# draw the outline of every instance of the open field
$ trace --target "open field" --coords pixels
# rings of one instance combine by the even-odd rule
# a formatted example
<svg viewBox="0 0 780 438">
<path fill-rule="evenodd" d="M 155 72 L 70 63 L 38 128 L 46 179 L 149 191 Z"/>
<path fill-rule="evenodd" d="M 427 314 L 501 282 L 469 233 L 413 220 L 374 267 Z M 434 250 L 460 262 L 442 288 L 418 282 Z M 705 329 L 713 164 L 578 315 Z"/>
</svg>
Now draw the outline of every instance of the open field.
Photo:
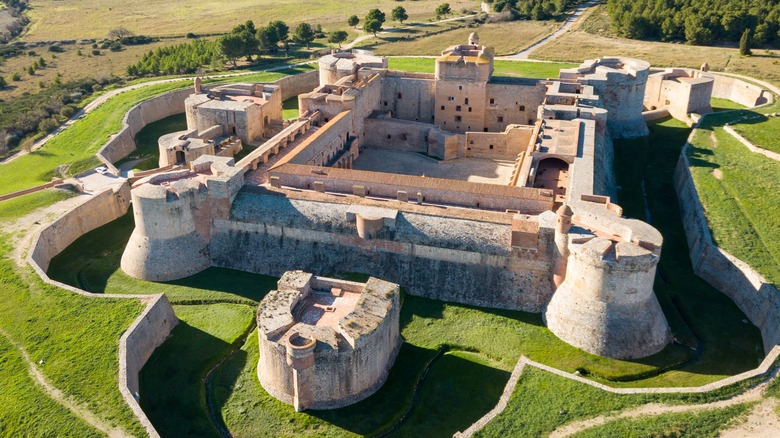
<svg viewBox="0 0 780 438">
<path fill-rule="evenodd" d="M 773 113 L 780 110 L 780 105 L 775 105 L 765 111 L 754 112 L 756 117 L 751 116 L 751 120 L 745 120 L 733 126 L 734 129 L 756 146 L 772 151 L 780 153 L 780 136 L 777 135 L 780 131 L 780 117 L 767 117 L 766 113 Z"/>
<path fill-rule="evenodd" d="M 97 437 L 101 435 L 98 431 L 92 428 L 61 405 L 51 399 L 31 377 L 28 370 L 28 366 L 17 349 L 0 334 L 0 364 L 2 364 L 2 379 L 0 379 L 0 404 L 3 408 L 0 412 L 0 430 L 4 436 L 66 436 Z"/>
<path fill-rule="evenodd" d="M 708 437 L 714 438 L 720 436 L 719 432 L 734 421 L 748 413 L 753 404 L 742 404 L 721 409 L 700 411 L 702 412 L 666 414 L 655 416 L 611 421 L 599 427 L 595 427 L 573 435 L 577 438 L 602 438 L 634 436 L 694 436 L 703 438 Z"/>
<path fill-rule="evenodd" d="M 386 27 L 391 26 L 390 10 L 400 3 L 389 0 L 359 0 L 351 2 L 347 11 L 342 3 L 322 0 L 313 0 L 303 4 L 296 0 L 262 1 L 244 0 L 229 1 L 221 0 L 198 1 L 176 0 L 161 2 L 150 2 L 142 0 L 106 0 L 99 2 L 92 0 L 76 0 L 65 2 L 54 0 L 30 0 L 31 10 L 27 13 L 33 22 L 23 39 L 33 41 L 105 37 L 109 29 L 122 26 L 138 34 L 155 36 L 170 35 L 183 35 L 189 32 L 204 34 L 226 32 L 238 23 L 251 19 L 258 25 L 265 25 L 268 21 L 281 20 L 293 26 L 300 22 L 308 22 L 328 28 L 347 28 L 346 19 L 354 13 L 362 19 L 371 8 L 379 8 L 387 14 Z M 434 16 L 434 10 L 441 2 L 433 0 L 423 0 L 403 3 L 409 15 L 409 22 L 428 20 Z M 462 9 L 477 11 L 480 5 L 472 0 L 450 0 L 450 5 L 454 15 L 459 14 Z"/>
<path fill-rule="evenodd" d="M 370 39 L 360 44 L 359 48 L 371 50 L 380 55 L 394 56 L 403 55 L 439 55 L 443 49 L 455 44 L 465 44 L 471 32 L 478 32 L 481 43 L 495 48 L 497 55 L 513 54 L 522 50 L 560 27 L 559 23 L 552 21 L 536 21 L 525 20 L 499 23 L 489 23 L 474 28 L 470 27 L 454 28 L 459 23 L 453 22 L 427 25 L 406 30 L 402 32 L 381 35 L 376 39 Z M 427 36 L 428 33 L 443 32 L 433 35 Z M 443 31 L 449 28 L 454 30 Z"/>
<path fill-rule="evenodd" d="M 772 107 L 754 111 L 743 110 L 707 117 L 700 126 L 689 150 L 691 170 L 715 243 L 728 252 L 746 262 L 764 276 L 771 283 L 780 285 L 780 242 L 777 238 L 780 233 L 780 163 L 762 155 L 753 153 L 722 129 L 723 124 L 746 116 L 753 117 L 762 112 L 777 111 L 778 103 Z M 741 130 L 752 125 L 736 124 L 736 128 Z M 714 170 L 718 170 L 720 178 L 716 178 Z"/>
<path fill-rule="evenodd" d="M 594 59 L 606 56 L 623 56 L 643 59 L 658 67 L 667 67 L 672 66 L 698 68 L 706 61 L 712 70 L 741 74 L 761 78 L 780 86 L 780 50 L 753 49 L 753 56 L 741 57 L 736 47 L 694 46 L 676 43 L 668 43 L 634 40 L 610 37 L 610 32 L 597 30 L 608 28 L 608 19 L 594 12 L 579 28 L 585 30 L 570 31 L 531 54 L 532 58 L 545 60 L 579 62 L 585 59 Z"/>
<path fill-rule="evenodd" d="M 118 386 L 118 342 L 122 334 L 144 307 L 137 300 L 89 299 L 45 284 L 33 272 L 31 268 L 18 266 L 12 256 L 11 236 L 0 233 L 0 282 L 2 289 L 0 296 L 0 329 L 4 330 L 12 340 L 24 347 L 50 383 L 66 395 L 93 412 L 107 424 L 117 426 L 134 435 L 141 435 L 144 431 L 122 398 Z M 52 419 L 59 418 L 76 430 L 84 430 L 83 426 L 62 414 L 62 410 L 51 407 Z M 45 436 L 44 431 L 53 426 L 46 421 L 41 421 L 40 428 L 26 431 L 31 435 Z M 17 395 L 34 397 L 27 387 L 20 387 Z M 43 418 L 41 410 L 25 414 L 37 418 Z M 3 364 L 3 381 L 7 378 Z M 5 203 L 0 203 L 0 211 L 5 208 Z M 14 395 L 2 391 L 4 397 Z M 12 413 L 7 407 L 1 412 Z"/>
</svg>

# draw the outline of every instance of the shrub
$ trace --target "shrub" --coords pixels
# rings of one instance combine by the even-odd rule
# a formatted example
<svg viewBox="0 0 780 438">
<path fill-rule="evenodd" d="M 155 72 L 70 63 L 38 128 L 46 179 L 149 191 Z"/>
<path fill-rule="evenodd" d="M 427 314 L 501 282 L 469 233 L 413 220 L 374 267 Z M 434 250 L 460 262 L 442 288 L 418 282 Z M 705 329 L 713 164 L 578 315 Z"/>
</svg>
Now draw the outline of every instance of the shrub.
<svg viewBox="0 0 780 438">
<path fill-rule="evenodd" d="M 76 112 L 74 108 L 70 106 L 64 106 L 64 107 L 60 109 L 60 115 L 64 117 L 68 118 L 72 117 L 75 113 Z"/>
<path fill-rule="evenodd" d="M 38 130 L 44 132 L 48 132 L 52 131 L 58 127 L 59 123 L 55 118 L 51 117 L 52 118 L 47 118 L 42 120 L 39 124 L 38 126 Z"/>
<path fill-rule="evenodd" d="M 101 55 L 101 51 L 96 49 L 95 49 L 91 51 L 92 55 L 97 56 Z"/>
<path fill-rule="evenodd" d="M 197 37 L 197 35 L 196 34 L 192 32 L 188 32 L 186 35 L 186 38 L 191 39 L 196 39 Z"/>
<path fill-rule="evenodd" d="M 61 46 L 57 45 L 51 45 L 53 46 L 49 46 L 48 50 L 51 52 L 61 53 L 65 51 Z"/>
<path fill-rule="evenodd" d="M 5 78 L 6 77 L 0 76 L 0 89 L 5 88 L 9 85 L 8 84 Z"/>
<path fill-rule="evenodd" d="M 19 73 L 13 73 L 11 76 L 11 80 L 14 81 L 20 81 L 21 79 L 21 77 Z"/>
</svg>

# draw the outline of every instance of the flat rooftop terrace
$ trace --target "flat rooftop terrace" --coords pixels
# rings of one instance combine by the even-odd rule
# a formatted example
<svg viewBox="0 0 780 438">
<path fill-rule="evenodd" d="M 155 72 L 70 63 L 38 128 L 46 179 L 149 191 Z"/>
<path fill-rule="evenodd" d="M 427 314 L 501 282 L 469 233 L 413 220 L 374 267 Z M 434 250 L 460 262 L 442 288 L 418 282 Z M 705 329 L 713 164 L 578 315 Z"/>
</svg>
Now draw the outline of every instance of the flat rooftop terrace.
<svg viewBox="0 0 780 438">
<path fill-rule="evenodd" d="M 509 184 L 514 164 L 514 161 L 479 158 L 462 158 L 444 161 L 440 161 L 416 152 L 398 151 L 378 149 L 367 149 L 362 151 L 353 164 L 353 169 L 367 171 L 418 176 L 502 185 Z"/>
<path fill-rule="evenodd" d="M 294 312 L 297 317 L 298 322 L 319 327 L 330 327 L 337 330 L 338 321 L 353 311 L 356 306 L 361 294 L 356 292 L 351 292 L 338 288 L 333 288 L 328 290 L 313 290 L 302 300 L 298 303 Z"/>
</svg>

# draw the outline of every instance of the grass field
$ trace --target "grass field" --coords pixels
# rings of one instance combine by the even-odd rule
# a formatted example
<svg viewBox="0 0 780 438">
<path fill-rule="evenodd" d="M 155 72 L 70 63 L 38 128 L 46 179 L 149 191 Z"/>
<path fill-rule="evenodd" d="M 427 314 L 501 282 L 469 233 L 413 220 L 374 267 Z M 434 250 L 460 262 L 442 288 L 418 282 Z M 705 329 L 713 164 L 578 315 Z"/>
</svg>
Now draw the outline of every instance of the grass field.
<svg viewBox="0 0 780 438">
<path fill-rule="evenodd" d="M 727 99 L 715 98 L 711 98 L 711 105 L 714 112 L 718 112 L 722 111 L 738 109 L 744 109 L 745 106 Z"/>
<path fill-rule="evenodd" d="M 626 419 L 611 421 L 601 426 L 595 427 L 574 435 L 577 438 L 620 438 L 630 436 L 645 436 L 662 437 L 687 436 L 704 438 L 720 436 L 720 431 L 740 417 L 748 413 L 753 404 L 741 404 L 725 408 L 689 413 L 666 414 L 644 418 Z"/>
<path fill-rule="evenodd" d="M 406 30 L 402 32 L 381 35 L 376 39 L 370 39 L 360 44 L 360 48 L 371 50 L 380 55 L 392 56 L 403 55 L 438 55 L 446 48 L 455 44 L 465 44 L 471 32 L 478 32 L 482 44 L 495 48 L 497 56 L 517 53 L 540 39 L 556 30 L 561 24 L 551 21 L 536 21 L 524 20 L 508 22 L 484 24 L 476 28 L 466 27 L 454 28 L 459 22 L 452 22 L 437 24 L 431 24 Z M 437 32 L 443 32 L 433 35 L 428 35 Z"/>
<path fill-rule="evenodd" d="M 780 168 L 780 163 L 750 151 L 721 128 L 724 123 L 743 118 L 757 116 L 754 111 L 738 111 L 705 118 L 693 140 L 689 153 L 692 173 L 714 241 L 718 246 L 747 263 L 775 285 L 780 284 L 780 242 L 777 238 L 780 234 Z M 737 129 L 743 130 L 747 126 L 749 134 L 755 133 L 749 127 L 762 125 L 737 125 Z M 718 170 L 720 178 L 715 177 L 714 170 Z"/>
<path fill-rule="evenodd" d="M 32 23 L 24 38 L 31 41 L 105 37 L 109 29 L 122 26 L 138 34 L 155 36 L 170 35 L 183 35 L 189 32 L 204 34 L 226 32 L 235 25 L 250 19 L 260 26 L 274 20 L 286 21 L 293 28 L 300 22 L 320 24 L 327 30 L 347 29 L 346 19 L 353 13 L 362 19 L 371 8 L 379 8 L 387 14 L 386 27 L 393 26 L 389 11 L 399 3 L 388 0 L 358 0 L 350 3 L 347 11 L 341 3 L 322 0 L 313 0 L 302 5 L 297 0 L 261 1 L 244 0 L 228 1 L 222 0 L 200 1 L 174 0 L 163 2 L 105 0 L 97 3 L 92 0 L 76 0 L 65 2 L 54 0 L 31 0 L 29 13 Z M 409 22 L 428 20 L 435 15 L 434 10 L 442 2 L 431 0 L 421 0 L 402 4 L 409 15 Z M 454 15 L 460 14 L 462 9 L 474 11 L 479 10 L 479 4 L 472 0 L 453 0 L 449 2 Z"/>
<path fill-rule="evenodd" d="M 28 367 L 19 352 L 13 345 L 0 335 L 0 363 L 2 367 L 2 377 L 0 385 L 0 432 L 5 436 L 64 436 L 99 437 L 101 434 L 65 408 L 50 398 L 32 378 L 28 371 Z"/>
<path fill-rule="evenodd" d="M 29 267 L 21 268 L 11 258 L 10 236 L 0 233 L 0 282 L 2 289 L 0 296 L 0 327 L 15 341 L 26 349 L 34 362 L 42 361 L 39 367 L 48 380 L 66 395 L 73 398 L 110 424 L 117 426 L 134 435 L 143 435 L 143 429 L 123 400 L 118 387 L 118 344 L 120 336 L 144 307 L 136 300 L 90 299 L 44 284 Z M 29 414 L 40 421 L 27 418 L 27 436 L 47 436 L 46 430 L 51 430 L 52 425 L 40 410 Z M 50 407 L 51 420 L 62 419 L 64 427 L 75 427 L 74 431 L 84 429 L 67 416 L 59 415 L 63 411 Z M 29 385 L 20 385 L 17 392 L 7 393 L 3 391 L 1 397 L 34 397 L 35 393 L 29 393 Z M 13 410 L 4 404 L 3 412 L 13 416 Z M 5 380 L 6 365 L 2 364 L 3 378 L 0 382 Z M 10 352 L 11 368 L 14 354 Z M 20 409 L 30 405 L 19 405 Z"/>
<path fill-rule="evenodd" d="M 763 79 L 780 86 L 780 50 L 771 50 L 755 49 L 752 57 L 741 57 L 735 47 L 694 46 L 676 43 L 666 43 L 625 39 L 611 37 L 608 28 L 609 18 L 594 12 L 580 27 L 580 30 L 568 32 L 533 53 L 531 57 L 535 59 L 558 61 L 580 62 L 585 59 L 595 59 L 605 56 L 624 56 L 642 59 L 649 62 L 655 67 L 665 67 L 669 66 L 699 68 L 705 61 L 713 71 L 722 71 L 747 75 Z"/>
<path fill-rule="evenodd" d="M 777 135 L 780 130 L 780 117 L 768 117 L 767 113 L 777 112 L 780 106 L 777 104 L 766 110 L 755 111 L 755 117 L 750 120 L 746 120 L 733 126 L 734 129 L 756 146 L 775 152 L 780 153 L 780 136 Z"/>
<path fill-rule="evenodd" d="M 5 222 L 14 220 L 24 216 L 37 209 L 53 204 L 57 202 L 71 197 L 75 195 L 73 192 L 55 189 L 48 189 L 42 191 L 30 194 L 20 197 L 0 202 L 0 221 Z"/>
</svg>

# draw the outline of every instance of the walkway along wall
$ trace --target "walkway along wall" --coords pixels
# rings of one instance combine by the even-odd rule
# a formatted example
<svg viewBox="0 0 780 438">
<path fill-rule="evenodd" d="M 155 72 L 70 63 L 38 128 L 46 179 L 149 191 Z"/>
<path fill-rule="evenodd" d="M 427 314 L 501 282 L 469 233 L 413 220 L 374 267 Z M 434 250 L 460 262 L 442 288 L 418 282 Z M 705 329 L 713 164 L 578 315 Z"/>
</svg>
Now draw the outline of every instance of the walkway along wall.
<svg viewBox="0 0 780 438">
<path fill-rule="evenodd" d="M 153 352 L 165 341 L 179 321 L 165 295 L 141 295 L 95 294 L 50 279 L 46 273 L 52 258 L 58 254 L 79 237 L 124 215 L 128 210 L 130 198 L 130 188 L 128 183 L 124 181 L 120 186 L 107 189 L 95 195 L 89 196 L 85 201 L 41 229 L 34 238 L 27 259 L 40 278 L 50 285 L 90 298 L 137 299 L 147 306 L 142 313 L 125 332 L 119 342 L 119 389 L 125 401 L 151 438 L 160 436 L 138 403 L 139 395 L 138 376 L 140 371 Z"/>
<path fill-rule="evenodd" d="M 691 144 L 687 143 L 681 153 L 674 176 L 674 181 L 694 272 L 714 287 L 731 298 L 748 317 L 761 331 L 764 348 L 767 353 L 780 342 L 780 294 L 775 286 L 767 283 L 765 279 L 744 262 L 717 247 L 713 242 L 700 200 L 690 172 L 690 165 L 686 153 Z"/>
</svg>

